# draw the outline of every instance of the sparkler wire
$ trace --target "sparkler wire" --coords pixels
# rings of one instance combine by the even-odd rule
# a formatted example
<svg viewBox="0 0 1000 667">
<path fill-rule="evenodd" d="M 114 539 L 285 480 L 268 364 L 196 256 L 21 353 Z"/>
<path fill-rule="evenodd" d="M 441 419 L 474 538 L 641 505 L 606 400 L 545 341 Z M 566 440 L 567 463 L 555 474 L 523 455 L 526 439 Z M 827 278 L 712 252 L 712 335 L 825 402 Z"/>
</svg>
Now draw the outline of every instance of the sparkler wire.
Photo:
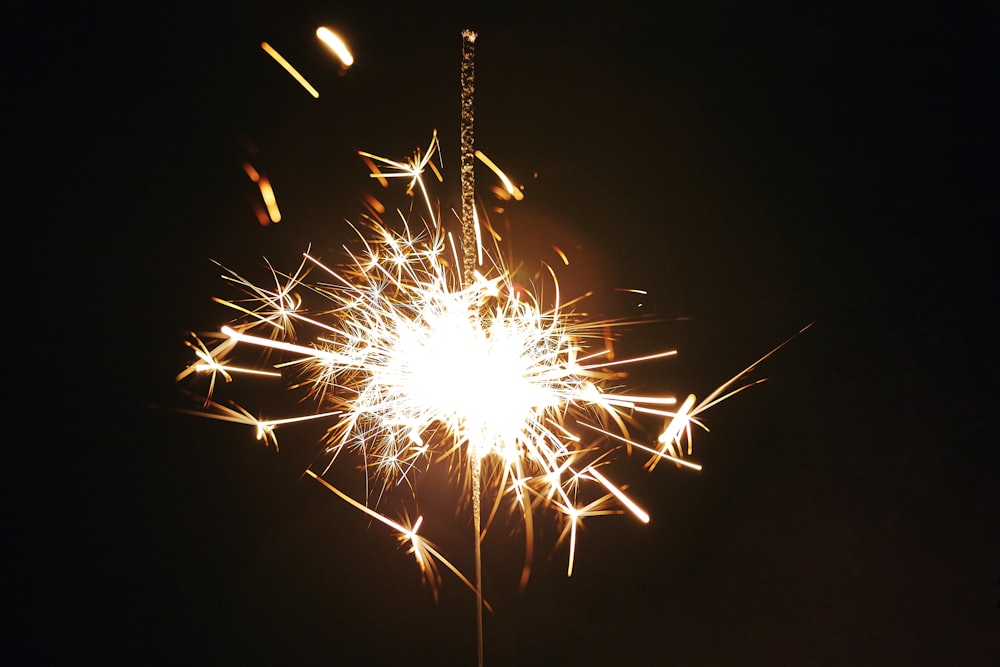
<svg viewBox="0 0 1000 667">
<path fill-rule="evenodd" d="M 465 29 L 462 33 L 461 87 L 460 159 L 461 189 L 461 219 L 463 234 L 463 281 L 466 286 L 473 283 L 478 256 L 478 245 L 477 223 L 475 215 L 475 189 L 474 168 L 475 160 L 474 137 L 474 61 L 476 32 Z M 469 446 L 469 455 L 471 463 L 473 519 L 474 523 L 474 550 L 477 608 L 476 613 L 478 666 L 483 667 L 484 661 L 482 569 L 481 554 L 481 462 L 479 448 Z"/>
</svg>

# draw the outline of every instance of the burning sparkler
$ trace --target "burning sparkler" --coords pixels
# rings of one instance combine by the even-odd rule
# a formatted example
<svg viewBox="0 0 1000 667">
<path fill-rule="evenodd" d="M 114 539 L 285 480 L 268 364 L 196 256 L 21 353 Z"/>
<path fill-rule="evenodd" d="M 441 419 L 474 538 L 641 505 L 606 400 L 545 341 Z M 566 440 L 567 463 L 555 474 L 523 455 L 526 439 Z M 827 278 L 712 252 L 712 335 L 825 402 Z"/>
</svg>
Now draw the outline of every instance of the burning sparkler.
<svg viewBox="0 0 1000 667">
<path fill-rule="evenodd" d="M 253 426 L 257 438 L 277 446 L 276 428 L 304 420 L 327 421 L 322 458 L 307 473 L 344 501 L 392 529 L 413 555 L 424 577 L 436 591 L 442 565 L 476 592 L 481 615 L 481 577 L 474 584 L 418 533 L 424 519 L 389 518 L 378 508 L 384 493 L 408 486 L 428 467 L 446 465 L 474 505 L 476 545 L 502 511 L 519 518 L 524 525 L 526 558 L 522 583 L 526 580 L 534 547 L 534 515 L 549 510 L 563 526 L 557 544 L 568 543 L 567 574 L 572 575 L 580 523 L 587 517 L 628 512 L 647 523 L 650 515 L 615 482 L 609 464 L 620 449 L 644 451 L 650 471 L 662 460 L 696 470 L 701 466 L 689 461 L 693 426 L 702 427 L 700 413 L 749 385 L 734 386 L 774 350 L 700 402 L 688 395 L 678 409 L 673 396 L 631 394 L 624 384 L 627 366 L 675 355 L 670 349 L 635 358 L 617 359 L 607 343 L 609 328 L 626 322 L 591 321 L 576 312 L 579 299 L 563 301 L 555 272 L 547 267 L 533 293 L 515 285 L 492 228 L 482 235 L 470 197 L 463 201 L 463 240 L 457 244 L 445 228 L 423 178 L 438 150 L 436 132 L 427 149 L 402 162 L 362 152 L 376 179 L 404 179 L 416 205 L 391 222 L 369 214 L 353 225 L 358 237 L 338 266 L 328 265 L 308 249 L 298 269 L 287 274 L 271 269 L 275 285 L 261 286 L 228 269 L 224 277 L 243 291 L 243 299 L 216 300 L 236 312 L 236 317 L 207 343 L 196 335 L 189 344 L 198 359 L 177 377 L 199 374 L 210 378 L 201 415 Z M 294 376 L 294 386 L 307 388 L 316 408 L 305 415 L 276 419 L 255 418 L 246 409 L 213 401 L 217 380 L 231 381 L 236 373 Z M 323 477 L 341 456 L 358 456 L 366 475 L 367 497 L 353 498 Z M 237 367 L 228 360 L 241 348 L 257 348 L 270 354 L 270 370 Z M 472 188 L 471 124 L 463 129 L 463 192 Z M 480 497 L 488 508 L 486 528 L 479 527 Z M 474 36 L 463 39 L 470 53 Z"/>
<path fill-rule="evenodd" d="M 580 299 L 562 302 L 555 273 L 549 269 L 552 304 L 514 284 L 498 249 L 484 252 L 490 267 L 474 271 L 470 282 L 462 279 L 457 248 L 438 217 L 421 174 L 437 149 L 436 136 L 427 150 L 404 162 L 369 155 L 385 168 L 378 176 L 404 178 L 425 207 L 421 221 L 400 214 L 397 229 L 371 216 L 356 224 L 357 248 L 347 250 L 347 262 L 332 268 L 308 251 L 297 271 L 286 275 L 272 269 L 274 287 L 260 286 L 230 270 L 225 277 L 244 291 L 244 299 L 216 301 L 238 312 L 237 320 L 222 328 L 213 347 L 196 338 L 190 345 L 199 359 L 178 377 L 197 373 L 229 381 L 234 373 L 249 371 L 226 362 L 238 346 L 252 346 L 280 354 L 269 375 L 293 373 L 324 411 L 283 420 L 259 419 L 209 400 L 207 416 L 247 423 L 275 442 L 274 427 L 307 419 L 331 419 L 324 442 L 325 462 L 316 472 L 320 477 L 342 453 L 357 453 L 378 489 L 373 496 L 406 482 L 430 465 L 445 463 L 467 484 L 468 460 L 479 459 L 493 504 L 492 517 L 505 502 L 526 522 L 540 509 L 552 510 L 564 523 L 570 543 L 567 573 L 572 574 L 577 527 L 584 516 L 627 510 L 646 523 L 650 517 L 603 471 L 618 443 L 649 454 L 648 468 L 663 460 L 697 470 L 701 466 L 690 461 L 692 426 L 701 426 L 700 413 L 749 385 L 732 388 L 773 351 L 730 380 L 699 404 L 689 395 L 677 410 L 675 397 L 631 394 L 624 389 L 622 367 L 676 355 L 675 349 L 611 362 L 603 345 L 604 328 L 625 322 L 589 321 L 573 312 Z M 664 423 L 658 438 L 637 439 L 630 432 L 643 417 Z M 306 296 L 319 303 L 310 309 Z"/>
</svg>

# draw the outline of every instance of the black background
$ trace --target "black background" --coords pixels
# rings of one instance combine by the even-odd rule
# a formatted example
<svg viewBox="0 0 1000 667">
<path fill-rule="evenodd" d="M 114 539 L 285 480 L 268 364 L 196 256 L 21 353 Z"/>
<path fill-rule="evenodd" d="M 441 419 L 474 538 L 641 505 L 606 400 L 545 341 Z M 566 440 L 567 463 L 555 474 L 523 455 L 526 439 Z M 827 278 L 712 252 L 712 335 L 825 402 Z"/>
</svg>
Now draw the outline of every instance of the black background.
<svg viewBox="0 0 1000 667">
<path fill-rule="evenodd" d="M 486 593 L 497 611 L 486 618 L 486 664 L 758 665 L 995 664 L 1000 653 L 1000 471 L 995 437 L 994 228 L 998 213 L 995 18 L 982 7 L 931 3 L 799 6 L 706 3 L 585 7 L 572 2 L 539 9 L 490 4 L 288 3 L 43 12 L 16 10 L 6 25 L 7 262 L 9 389 L 5 593 L 17 662 L 90 661 L 106 664 L 469 664 L 475 661 L 474 598 L 449 574 L 436 600 L 388 533 L 300 475 L 316 451 L 317 430 L 280 431 L 281 452 L 263 448 L 248 429 L 182 416 L 169 408 L 190 406 L 173 377 L 188 362 L 184 334 L 216 327 L 227 315 L 209 299 L 225 290 L 209 257 L 253 274 L 264 255 L 288 268 L 309 242 L 333 259 L 369 183 L 356 149 L 402 158 L 440 132 L 446 178 L 439 196 L 456 202 L 460 29 L 477 28 L 476 144 L 525 186 L 526 200 L 507 212 L 524 256 L 555 262 L 553 242 L 570 252 L 564 290 L 595 289 L 595 314 L 657 316 L 665 321 L 629 332 L 621 344 L 631 353 L 678 347 L 680 357 L 637 373 L 638 385 L 703 395 L 807 323 L 816 323 L 760 369 L 769 381 L 712 410 L 697 452 L 701 474 L 620 461 L 615 470 L 654 518 L 648 526 L 627 517 L 594 519 L 581 537 L 574 577 L 565 578 L 565 552 L 544 525 L 531 582 L 523 593 L 516 589 L 522 542 L 496 529 L 484 543 Z M 435 538 L 470 572 L 469 518 L 449 514 L 456 500 L 444 484 L 421 500 L 423 513 L 439 512 Z M 261 227 L 252 212 L 253 187 L 240 168 L 249 141 L 272 180 L 285 220 Z M 340 30 L 358 61 L 344 76 L 312 35 L 321 23 Z M 321 90 L 314 101 L 259 48 L 266 39 Z M 295 410 L 294 399 L 277 394 L 272 411 Z M 612 288 L 646 288 L 642 302 Z"/>
</svg>

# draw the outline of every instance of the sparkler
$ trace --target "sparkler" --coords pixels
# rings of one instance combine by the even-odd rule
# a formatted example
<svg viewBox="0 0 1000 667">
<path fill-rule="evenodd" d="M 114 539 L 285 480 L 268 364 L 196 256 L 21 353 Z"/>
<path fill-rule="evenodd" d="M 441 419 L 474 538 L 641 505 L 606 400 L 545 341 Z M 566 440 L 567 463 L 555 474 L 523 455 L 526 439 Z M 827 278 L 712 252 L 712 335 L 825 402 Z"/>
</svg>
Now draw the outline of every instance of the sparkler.
<svg viewBox="0 0 1000 667">
<path fill-rule="evenodd" d="M 675 397 L 629 393 L 623 368 L 677 354 L 670 350 L 618 360 L 607 343 L 609 329 L 625 321 L 592 321 L 577 312 L 581 298 L 563 301 L 555 272 L 546 267 L 532 292 L 515 285 L 493 229 L 482 235 L 475 215 L 472 178 L 471 59 L 475 33 L 463 33 L 462 217 L 463 239 L 459 247 L 446 230 L 422 176 L 439 149 L 436 132 L 426 150 L 402 162 L 361 152 L 375 179 L 404 179 L 414 204 L 393 223 L 368 214 L 352 225 L 358 237 L 337 266 L 328 265 L 308 249 L 295 272 L 270 271 L 274 285 L 259 285 L 228 269 L 224 277 L 243 292 L 243 298 L 216 301 L 236 312 L 236 318 L 210 338 L 194 336 L 189 344 L 198 359 L 177 377 L 207 376 L 208 390 L 198 415 L 253 426 L 257 438 L 277 447 L 276 428 L 307 420 L 327 422 L 321 457 L 306 473 L 352 506 L 391 529 L 414 557 L 423 577 L 436 593 L 444 566 L 476 593 L 479 661 L 482 665 L 482 600 L 480 542 L 501 511 L 519 519 L 524 527 L 526 556 L 521 584 L 527 580 L 534 547 L 534 514 L 551 511 L 562 529 L 556 545 L 568 543 L 567 576 L 573 573 L 579 527 L 585 518 L 627 512 L 646 523 L 650 515 L 615 482 L 610 463 L 620 450 L 645 452 L 649 471 L 662 461 L 700 471 L 700 465 L 690 461 L 693 426 L 702 427 L 701 412 L 753 384 L 736 385 L 781 345 L 724 384 L 700 403 L 690 394 L 677 409 Z M 378 508 L 384 495 L 401 488 L 413 489 L 416 478 L 430 466 L 446 466 L 474 506 L 476 562 L 475 585 L 418 531 L 425 526 L 422 518 L 389 518 Z M 316 408 L 301 416 L 263 419 L 240 407 L 213 401 L 218 382 L 251 373 L 295 378 L 293 386 L 306 388 Z M 365 472 L 366 496 L 352 497 L 324 478 L 341 456 L 357 455 Z M 270 370 L 239 367 L 229 360 L 240 348 L 266 351 Z M 480 525 L 481 499 L 489 509 L 485 529 Z"/>
</svg>

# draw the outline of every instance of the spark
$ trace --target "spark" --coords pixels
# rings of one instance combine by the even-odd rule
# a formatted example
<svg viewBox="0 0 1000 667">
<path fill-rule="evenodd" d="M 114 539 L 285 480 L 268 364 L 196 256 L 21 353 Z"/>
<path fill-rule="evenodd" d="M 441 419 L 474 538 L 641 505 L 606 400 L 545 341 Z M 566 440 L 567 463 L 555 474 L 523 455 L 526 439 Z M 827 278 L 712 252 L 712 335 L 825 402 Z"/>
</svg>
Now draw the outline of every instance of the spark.
<svg viewBox="0 0 1000 667">
<path fill-rule="evenodd" d="M 266 216 L 258 215 L 259 221 L 263 225 L 280 222 L 281 216 L 270 181 L 267 177 L 263 176 L 248 162 L 243 162 L 243 169 L 252 182 L 258 186 L 263 200 L 267 209 Z"/>
<path fill-rule="evenodd" d="M 355 499 L 337 489 L 336 495 L 395 531 L 414 557 L 425 580 L 435 584 L 439 565 L 451 571 L 475 591 L 477 587 L 404 521 L 390 518 L 378 509 L 379 499 L 391 489 L 415 488 L 418 477 L 432 465 L 445 465 L 462 488 L 469 489 L 472 463 L 480 464 L 484 506 L 492 508 L 483 535 L 499 514 L 520 517 L 525 535 L 525 577 L 535 543 L 533 514 L 543 509 L 551 512 L 568 539 L 567 575 L 572 573 L 576 557 L 578 525 L 587 517 L 626 511 L 645 523 L 650 515 L 606 471 L 621 450 L 646 452 L 650 471 L 661 460 L 699 471 L 691 456 L 692 424 L 703 428 L 698 415 L 754 383 L 736 384 L 778 348 L 745 369 L 700 402 L 691 394 L 676 408 L 676 397 L 628 391 L 621 368 L 674 357 L 676 349 L 615 359 L 610 344 L 609 328 L 622 322 L 590 320 L 573 310 L 579 300 L 562 301 L 555 272 L 533 292 L 516 285 L 498 245 L 488 249 L 468 280 L 425 186 L 422 173 L 437 149 L 436 132 L 427 149 L 406 160 L 392 160 L 368 153 L 360 154 L 381 167 L 373 175 L 406 179 L 406 189 L 424 203 L 423 212 L 400 213 L 396 226 L 369 215 L 352 226 L 358 239 L 344 247 L 344 261 L 331 267 L 307 249 L 297 270 L 283 274 L 268 266 L 274 286 L 262 287 L 227 268 L 224 279 L 242 289 L 242 299 L 215 299 L 236 313 L 236 319 L 220 329 L 215 347 L 188 342 L 199 360 L 179 376 L 209 374 L 209 396 L 219 376 L 228 383 L 238 368 L 227 360 L 240 349 L 258 349 L 276 356 L 266 374 L 286 373 L 310 393 L 316 408 L 300 418 L 267 419 L 205 399 L 209 409 L 196 414 L 253 426 L 258 439 L 277 445 L 275 428 L 304 420 L 322 420 L 328 425 L 319 460 L 307 473 L 332 489 L 323 479 L 340 456 L 358 456 L 369 486 L 368 496 Z"/>
<path fill-rule="evenodd" d="M 502 182 L 504 190 L 509 196 L 517 201 L 521 201 L 525 195 L 517 188 L 513 184 L 507 176 L 490 158 L 477 149 L 474 154 L 481 162 L 493 171 Z"/>
<path fill-rule="evenodd" d="M 276 223 L 281 222 L 281 216 L 270 181 L 268 178 L 262 178 L 258 184 L 271 222 Z"/>
<path fill-rule="evenodd" d="M 337 488 L 312 470 L 306 470 L 305 473 L 333 493 L 355 508 L 397 532 L 401 543 L 410 545 L 409 553 L 413 554 L 421 568 L 422 574 L 434 584 L 439 581 L 435 561 L 439 561 L 455 574 L 459 579 L 469 587 L 474 589 L 473 584 L 456 568 L 441 555 L 435 546 L 418 535 L 419 528 L 423 520 L 422 516 L 417 519 L 410 528 L 401 523 L 394 521 L 375 511 Z M 436 584 L 431 587 L 436 591 Z"/>
<path fill-rule="evenodd" d="M 570 263 L 568 258 L 564 251 L 556 245 L 551 246 L 559 256 L 565 265 L 568 266 Z"/>
<path fill-rule="evenodd" d="M 354 62 L 353 56 L 345 43 L 340 36 L 328 28 L 320 26 L 316 31 L 316 35 L 337 57 L 341 62 L 344 69 L 348 68 L 352 66 Z"/>
<path fill-rule="evenodd" d="M 386 210 L 384 205 L 375 197 L 369 193 L 363 193 L 362 196 L 365 205 L 371 212 L 377 216 L 384 214 Z"/>
<path fill-rule="evenodd" d="M 214 410 L 214 412 L 187 410 L 180 410 L 182 412 L 206 418 L 248 425 L 254 428 L 257 440 L 263 440 L 266 444 L 271 443 L 278 449 L 277 437 L 274 431 L 277 426 L 333 417 L 337 415 L 336 411 L 312 414 L 281 419 L 275 419 L 265 420 L 256 418 L 245 409 L 234 404 L 232 408 L 209 400 L 205 400 L 206 407 Z"/>
<path fill-rule="evenodd" d="M 314 98 L 319 98 L 319 92 L 277 51 L 265 41 L 261 43 L 261 48 L 267 53 L 293 77 Z"/>
<path fill-rule="evenodd" d="M 380 169 L 368 155 L 362 153 L 360 156 L 362 160 L 369 169 L 373 178 L 377 179 L 379 183 L 383 188 L 387 188 L 389 185 L 388 180 L 380 173 Z"/>
</svg>

